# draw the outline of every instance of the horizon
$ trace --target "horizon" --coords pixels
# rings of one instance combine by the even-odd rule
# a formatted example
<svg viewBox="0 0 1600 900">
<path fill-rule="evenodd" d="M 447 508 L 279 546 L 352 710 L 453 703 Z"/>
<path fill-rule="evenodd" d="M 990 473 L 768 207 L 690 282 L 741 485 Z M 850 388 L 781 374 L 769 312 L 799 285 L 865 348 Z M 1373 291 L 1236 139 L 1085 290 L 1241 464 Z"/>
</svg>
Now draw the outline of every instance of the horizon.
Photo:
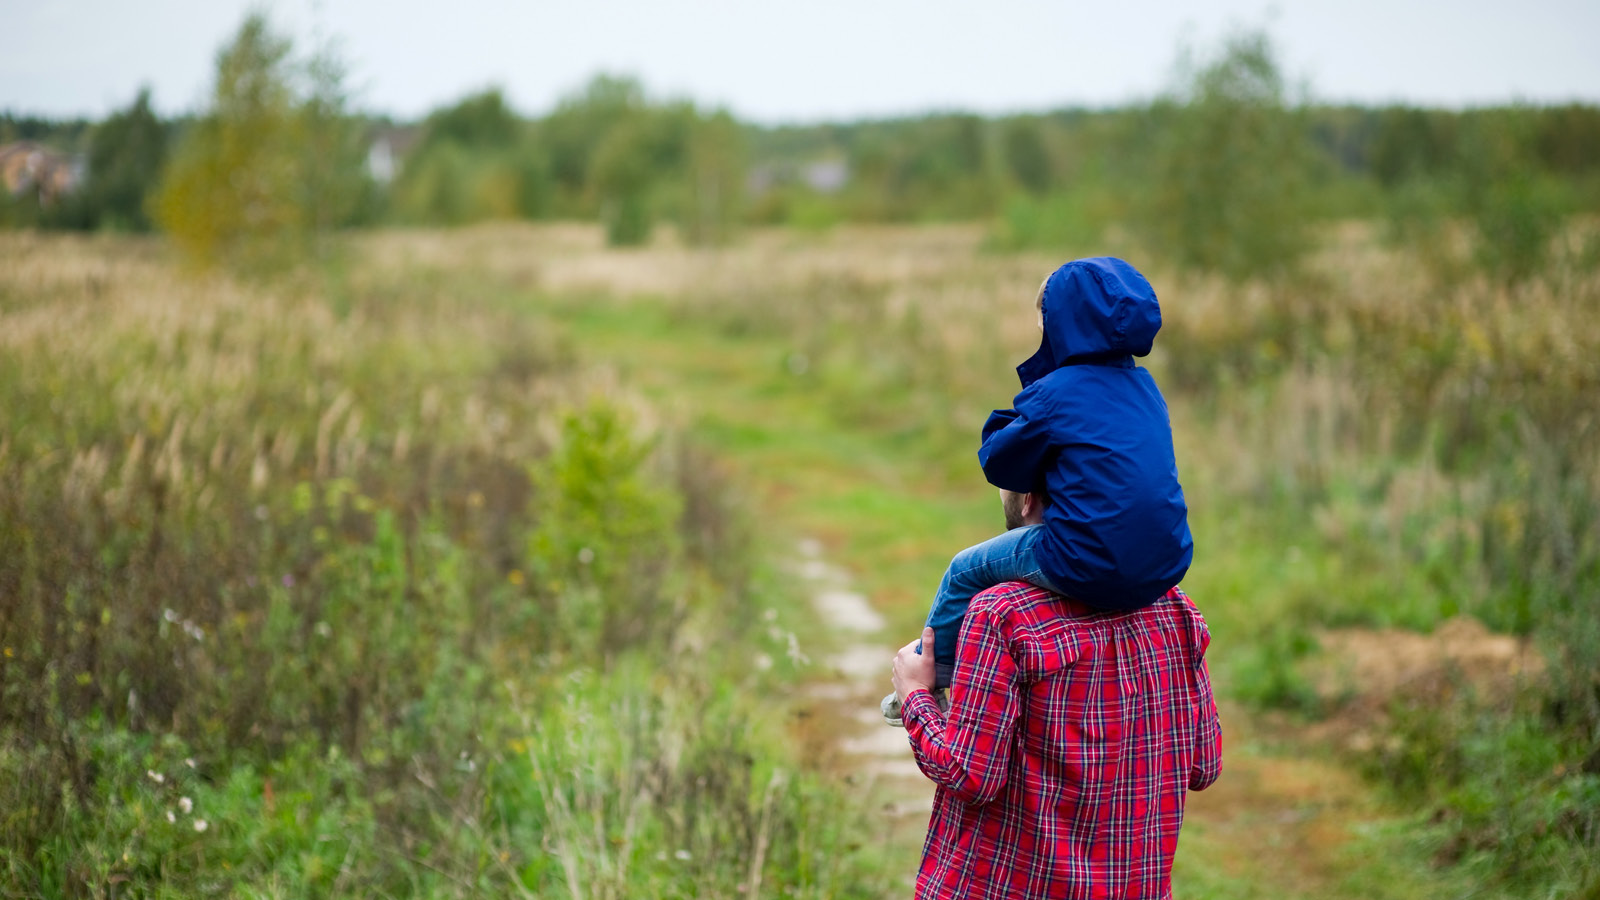
<svg viewBox="0 0 1600 900">
<path fill-rule="evenodd" d="M 105 0 L 83 0 L 17 11 L 0 53 L 0 109 L 18 117 L 95 120 L 130 104 L 142 86 L 150 86 L 154 108 L 168 118 L 202 109 L 212 82 L 215 54 L 253 8 L 266 13 L 275 30 L 293 38 L 298 56 L 329 40 L 348 68 L 353 110 L 409 123 L 475 92 L 498 87 L 519 115 L 540 118 L 598 74 L 636 77 L 652 99 L 685 100 L 769 129 L 966 113 L 990 117 L 1078 110 L 1105 111 L 1148 103 L 1168 90 L 1186 47 L 1203 60 L 1231 31 L 1259 29 L 1270 35 L 1287 82 L 1314 105 L 1380 107 L 1394 104 L 1445 109 L 1600 102 L 1600 56 L 1587 51 L 1581 35 L 1600 33 L 1600 7 L 1546 0 L 1508 12 L 1495 5 L 1302 3 L 1263 11 L 1253 3 L 1217 0 L 1198 6 L 1161 0 L 1076 15 L 1081 5 L 1012 0 L 989 16 L 963 18 L 945 6 L 927 12 L 897 0 L 855 14 L 836 1 L 750 13 L 727 0 L 642 6 L 617 0 L 578 10 L 491 11 L 487 0 L 463 0 L 461 14 L 447 23 L 378 6 L 373 0 L 292 0 L 257 5 L 239 0 L 199 7 L 177 0 L 157 0 L 149 10 L 125 10 Z M 1057 57 L 1015 52 L 1038 31 L 1072 33 Z M 539 41 L 530 55 L 517 39 L 544 23 L 564 39 Z M 1078 42 L 1075 27 L 1085 20 L 1118 40 Z M 788 41 L 764 45 L 776 26 L 789 28 Z M 418 45 L 428 48 L 427 66 L 415 66 Z M 708 30 L 695 23 L 696 14 L 717 24 Z"/>
</svg>

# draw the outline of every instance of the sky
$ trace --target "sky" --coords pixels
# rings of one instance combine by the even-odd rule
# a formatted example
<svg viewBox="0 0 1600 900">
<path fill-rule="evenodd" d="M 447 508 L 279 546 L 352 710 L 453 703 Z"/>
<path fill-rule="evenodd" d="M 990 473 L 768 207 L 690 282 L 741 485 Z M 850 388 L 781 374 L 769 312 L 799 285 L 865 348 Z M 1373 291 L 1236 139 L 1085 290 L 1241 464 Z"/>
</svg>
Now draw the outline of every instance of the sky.
<svg viewBox="0 0 1600 900">
<path fill-rule="evenodd" d="M 162 112 L 192 111 L 204 104 L 216 51 L 252 9 L 262 10 L 302 47 L 333 39 L 350 70 L 359 108 L 410 118 L 487 86 L 501 86 L 519 111 L 541 115 L 597 72 L 635 75 L 657 97 L 687 98 L 765 123 L 804 122 L 954 110 L 988 113 L 1113 104 L 1150 98 L 1170 84 L 1180 47 L 1203 54 L 1233 28 L 1264 28 L 1274 37 L 1286 73 L 1319 100 L 1464 106 L 1511 102 L 1600 101 L 1600 0 L 1288 0 L 1271 5 L 1250 0 L 1119 0 L 1112 2 L 874 0 L 586 0 L 560 3 L 525 0 L 0 0 L 0 111 L 98 117 L 129 102 L 144 83 Z"/>
</svg>

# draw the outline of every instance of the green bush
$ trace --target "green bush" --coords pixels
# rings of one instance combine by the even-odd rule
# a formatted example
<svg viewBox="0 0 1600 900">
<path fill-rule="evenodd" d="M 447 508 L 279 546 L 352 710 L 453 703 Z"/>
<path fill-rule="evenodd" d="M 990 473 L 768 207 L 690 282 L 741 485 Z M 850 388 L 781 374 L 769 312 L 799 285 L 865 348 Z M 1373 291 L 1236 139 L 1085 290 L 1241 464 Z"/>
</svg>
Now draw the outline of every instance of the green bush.
<svg viewBox="0 0 1600 900">
<path fill-rule="evenodd" d="M 1523 282 L 1547 270 L 1555 238 L 1567 221 L 1563 186 L 1518 170 L 1507 173 L 1482 191 L 1472 209 L 1472 221 L 1476 231 L 1475 259 L 1482 269 L 1498 280 L 1509 283 Z"/>
<path fill-rule="evenodd" d="M 533 501 L 538 520 L 527 541 L 529 567 L 551 591 L 556 632 L 578 658 L 593 661 L 619 649 L 642 645 L 660 648 L 669 647 L 681 610 L 675 609 L 674 586 L 668 579 L 682 559 L 672 528 L 679 519 L 679 499 L 647 471 L 652 447 L 635 439 L 616 409 L 601 406 L 584 415 L 570 414 L 563 421 L 561 442 L 549 459 L 533 469 Z"/>
<path fill-rule="evenodd" d="M 1439 851 L 1439 862 L 1460 866 L 1501 891 L 1530 896 L 1568 895 L 1600 876 L 1592 852 L 1600 838 L 1600 773 L 1593 765 L 1571 766 L 1569 748 L 1539 719 L 1504 712 L 1468 699 L 1442 704 L 1434 700 L 1400 701 L 1391 712 L 1396 726 L 1393 735 L 1366 761 L 1369 769 L 1397 788 L 1407 802 L 1428 804 L 1447 837 Z"/>
</svg>

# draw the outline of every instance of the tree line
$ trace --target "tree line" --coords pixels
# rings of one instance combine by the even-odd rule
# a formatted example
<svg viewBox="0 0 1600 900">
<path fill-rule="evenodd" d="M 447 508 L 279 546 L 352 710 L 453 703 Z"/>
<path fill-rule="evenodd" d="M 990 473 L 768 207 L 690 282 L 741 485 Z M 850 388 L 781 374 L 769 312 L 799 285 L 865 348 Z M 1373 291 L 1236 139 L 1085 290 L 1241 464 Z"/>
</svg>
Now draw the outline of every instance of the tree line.
<svg viewBox="0 0 1600 900">
<path fill-rule="evenodd" d="M 542 116 L 519 115 L 497 88 L 478 92 L 410 124 L 363 114 L 353 106 L 338 57 L 323 47 L 299 57 L 291 41 L 256 14 L 219 53 L 210 105 L 196 115 L 163 120 L 151 108 L 147 91 L 100 123 L 0 116 L 0 142 L 31 140 L 82 154 L 82 188 L 53 204 L 25 192 L 0 199 L 0 223 L 76 229 L 165 230 L 200 258 L 316 251 L 339 229 L 377 224 L 452 225 L 495 219 L 581 219 L 603 222 L 612 244 L 642 244 L 658 223 L 673 223 L 690 243 L 717 243 L 749 223 L 823 227 L 839 222 L 991 221 L 998 246 L 1070 246 L 1094 243 L 1109 228 L 1121 227 L 1176 264 L 1241 277 L 1270 276 L 1294 268 L 1320 222 L 1354 217 L 1383 219 L 1391 235 L 1443 258 L 1463 223 L 1473 249 L 1461 259 L 1513 280 L 1539 268 L 1569 217 L 1600 212 L 1600 106 L 1505 106 L 1461 110 L 1323 105 L 1290 90 L 1269 38 L 1258 32 L 1238 32 L 1207 54 L 1186 60 L 1169 91 L 1147 104 L 992 117 L 955 113 L 855 122 L 762 127 L 688 101 L 653 98 L 636 79 L 599 75 Z"/>
</svg>

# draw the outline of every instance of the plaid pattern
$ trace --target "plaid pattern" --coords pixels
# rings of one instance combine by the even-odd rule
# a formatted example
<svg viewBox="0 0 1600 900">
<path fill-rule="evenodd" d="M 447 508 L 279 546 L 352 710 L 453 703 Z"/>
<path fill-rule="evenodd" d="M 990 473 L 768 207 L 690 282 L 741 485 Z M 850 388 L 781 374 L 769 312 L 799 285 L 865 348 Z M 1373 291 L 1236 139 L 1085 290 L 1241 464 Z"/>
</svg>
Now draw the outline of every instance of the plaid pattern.
<svg viewBox="0 0 1600 900">
<path fill-rule="evenodd" d="M 918 766 L 938 787 L 916 887 L 917 898 L 1170 898 L 1170 872 L 1188 790 L 1203 790 L 1217 779 L 1221 764 L 1220 727 L 1204 657 L 1210 636 L 1201 614 L 1178 587 L 1152 606 L 1129 612 L 1098 612 L 1031 585 L 1012 582 L 975 597 L 963 624 L 948 719 L 925 690 L 907 696 L 903 714 Z"/>
</svg>

